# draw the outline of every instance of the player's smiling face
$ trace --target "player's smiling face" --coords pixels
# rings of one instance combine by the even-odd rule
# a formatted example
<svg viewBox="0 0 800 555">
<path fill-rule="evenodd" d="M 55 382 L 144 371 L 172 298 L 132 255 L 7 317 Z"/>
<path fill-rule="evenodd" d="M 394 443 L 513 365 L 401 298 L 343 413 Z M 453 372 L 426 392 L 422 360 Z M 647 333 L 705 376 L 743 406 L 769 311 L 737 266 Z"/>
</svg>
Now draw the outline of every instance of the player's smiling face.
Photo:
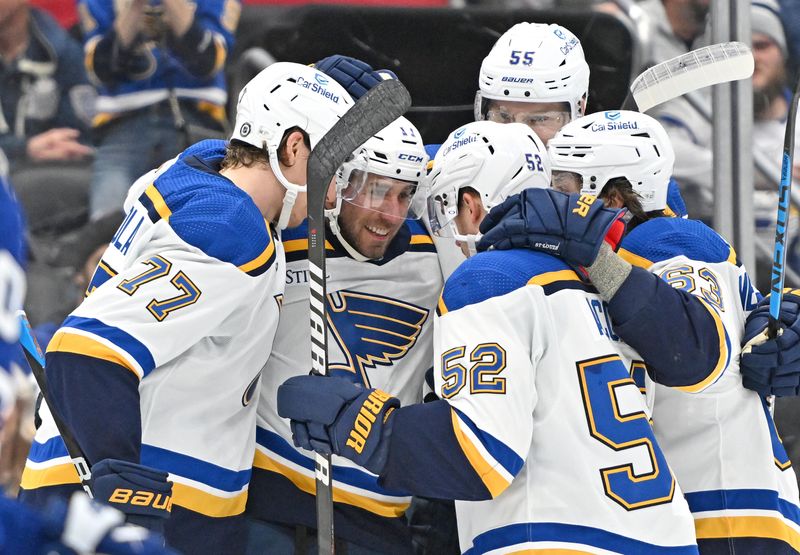
<svg viewBox="0 0 800 555">
<path fill-rule="evenodd" d="M 402 226 L 408 213 L 410 200 L 413 195 L 413 186 L 407 182 L 369 174 L 370 178 L 368 182 L 353 199 L 342 201 L 338 222 L 344 239 L 360 253 L 367 258 L 376 259 L 383 257 L 389 245 Z"/>
</svg>

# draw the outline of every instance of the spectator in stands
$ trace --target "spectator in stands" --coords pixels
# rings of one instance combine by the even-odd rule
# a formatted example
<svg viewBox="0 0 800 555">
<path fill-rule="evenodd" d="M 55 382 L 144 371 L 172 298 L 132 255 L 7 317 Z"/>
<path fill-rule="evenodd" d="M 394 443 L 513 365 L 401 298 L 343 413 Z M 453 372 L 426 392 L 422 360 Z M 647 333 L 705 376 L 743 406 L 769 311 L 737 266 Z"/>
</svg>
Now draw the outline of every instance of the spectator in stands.
<svg viewBox="0 0 800 555">
<path fill-rule="evenodd" d="M 222 70 L 232 43 L 241 8 L 239 0 L 128 0 L 123 2 L 110 0 L 79 0 L 79 10 L 85 38 L 85 58 L 90 77 L 97 85 L 99 94 L 94 125 L 97 132 L 97 149 L 90 192 L 90 217 L 94 219 L 121 207 L 129 186 L 142 174 L 178 153 L 190 143 L 201 138 L 223 137 L 227 94 Z"/>
<path fill-rule="evenodd" d="M 691 217 L 709 221 L 712 214 L 712 178 L 711 127 L 704 117 L 693 108 L 684 97 L 681 97 L 656 107 L 648 113 L 660 121 L 667 131 L 674 147 L 676 157 L 673 176 L 679 183 Z M 693 48 L 704 33 L 711 0 L 646 0 L 639 4 L 650 20 L 652 41 L 648 66 L 685 53 Z M 697 94 L 707 95 L 710 103 L 710 92 L 706 90 Z"/>
<path fill-rule="evenodd" d="M 93 150 L 81 142 L 90 122 L 94 99 L 94 92 L 82 68 L 83 55 L 80 46 L 45 12 L 29 6 L 27 0 L 7 0 L 0 3 L 0 147 L 9 157 L 12 173 L 24 166 L 45 161 L 64 161 L 85 159 Z M 16 179 L 18 189 L 24 187 Z"/>
<path fill-rule="evenodd" d="M 781 18 L 787 37 L 789 58 L 787 58 L 793 72 L 797 73 L 800 69 L 798 66 L 800 63 L 800 3 L 795 0 L 779 0 L 781 11 Z"/>
</svg>

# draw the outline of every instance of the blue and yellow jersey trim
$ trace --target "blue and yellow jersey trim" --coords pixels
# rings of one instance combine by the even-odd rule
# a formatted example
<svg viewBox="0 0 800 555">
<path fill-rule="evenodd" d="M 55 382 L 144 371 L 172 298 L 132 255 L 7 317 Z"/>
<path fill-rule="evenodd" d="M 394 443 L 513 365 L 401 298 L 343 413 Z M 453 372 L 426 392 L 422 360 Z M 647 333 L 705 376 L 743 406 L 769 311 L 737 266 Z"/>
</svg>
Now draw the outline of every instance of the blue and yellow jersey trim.
<svg viewBox="0 0 800 555">
<path fill-rule="evenodd" d="M 718 234 L 700 221 L 680 218 L 669 218 L 661 217 L 651 219 L 637 226 L 624 237 L 618 252 L 625 259 L 633 265 L 647 269 L 654 264 L 679 256 L 684 256 L 691 260 L 713 263 L 727 262 L 739 266 L 739 261 L 733 248 Z"/>
<path fill-rule="evenodd" d="M 36 441 L 32 442 L 21 480 L 20 487 L 26 490 L 32 490 L 44 487 L 72 484 L 80 484 L 80 480 L 63 441 L 60 436 L 55 436 L 42 443 Z"/>
<path fill-rule="evenodd" d="M 721 376 L 730 363 L 731 350 L 730 339 L 725 328 L 720 315 L 715 308 L 702 298 L 695 295 L 694 298 L 698 299 L 712 317 L 715 327 L 716 333 L 719 339 L 719 356 L 715 365 L 711 372 L 701 381 L 693 385 L 681 386 L 677 386 L 674 388 L 689 393 L 696 393 L 702 391 L 717 381 Z"/>
<path fill-rule="evenodd" d="M 123 367 L 130 371 L 140 379 L 150 373 L 155 367 L 155 361 L 148 348 L 138 340 L 120 328 L 108 325 L 97 319 L 69 316 L 56 333 L 47 348 L 47 353 L 55 353 L 59 352 L 77 354 L 105 360 Z"/>
<path fill-rule="evenodd" d="M 524 464 L 524 460 L 503 443 L 486 432 L 481 430 L 464 414 L 456 408 L 451 407 L 451 420 L 454 434 L 466 458 L 494 499 L 509 486 Z"/>
<path fill-rule="evenodd" d="M 513 250 L 482 252 L 468 259 L 453 272 L 446 282 L 437 311 L 439 315 L 493 298 L 505 295 L 523 287 L 535 285 L 541 287 L 547 296 L 565 289 L 575 289 L 590 292 L 595 291 L 592 287 L 580 279 L 577 273 L 561 260 L 553 256 L 531 250 L 517 249 Z"/>
<path fill-rule="evenodd" d="M 395 518 L 402 516 L 410 505 L 410 498 L 405 494 L 384 489 L 377 484 L 377 477 L 357 468 L 334 465 L 332 470 L 333 482 L 333 501 L 362 509 L 382 517 Z M 315 495 L 315 463 L 313 458 L 303 455 L 278 434 L 262 428 L 257 428 L 257 446 L 253 465 L 255 469 L 275 473 L 288 479 L 298 489 L 310 495 Z M 258 473 L 254 479 L 258 481 Z"/>
<path fill-rule="evenodd" d="M 276 247 L 273 231 L 249 195 L 218 172 L 225 153 L 225 141 L 207 140 L 193 145 L 181 154 L 175 162 L 155 178 L 154 182 L 146 187 L 138 199 L 153 223 L 164 221 L 185 242 L 213 258 L 232 264 L 248 275 L 255 277 L 264 274 L 276 260 Z"/>
<path fill-rule="evenodd" d="M 800 507 L 779 497 L 777 491 L 754 489 L 738 489 L 734 490 L 716 490 L 686 493 L 686 499 L 695 518 L 695 526 L 698 539 L 728 538 L 745 537 L 773 539 L 783 541 L 800 553 Z"/>
<path fill-rule="evenodd" d="M 600 550 L 613 553 L 667 555 L 698 555 L 697 545 L 665 546 L 653 544 L 593 527 L 555 522 L 520 522 L 485 531 L 471 540 L 472 547 L 463 552 L 463 555 L 477 555 L 497 551 L 506 554 L 568 555 L 594 553 Z"/>
<path fill-rule="evenodd" d="M 240 515 L 246 506 L 248 485 L 251 477 L 251 469 L 232 470 L 183 454 L 143 443 L 141 454 L 141 463 L 147 466 L 164 470 L 170 474 L 169 478 L 173 483 L 173 504 L 206 516 L 218 518 Z"/>
</svg>

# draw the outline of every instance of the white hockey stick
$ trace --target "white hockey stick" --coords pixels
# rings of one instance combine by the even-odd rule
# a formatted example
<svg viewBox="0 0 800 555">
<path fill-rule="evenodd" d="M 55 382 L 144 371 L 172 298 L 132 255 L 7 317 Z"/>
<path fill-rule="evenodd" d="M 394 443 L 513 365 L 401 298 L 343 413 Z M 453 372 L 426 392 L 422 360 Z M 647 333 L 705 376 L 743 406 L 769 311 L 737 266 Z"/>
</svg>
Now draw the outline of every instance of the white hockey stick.
<svg viewBox="0 0 800 555">
<path fill-rule="evenodd" d="M 690 92 L 709 86 L 748 78 L 753 74 L 754 62 L 751 50 L 746 44 L 739 42 L 725 42 L 700 48 L 658 64 L 646 70 L 635 79 L 630 87 L 630 91 L 623 104 L 623 109 L 627 109 L 645 112 L 653 107 Z"/>
</svg>

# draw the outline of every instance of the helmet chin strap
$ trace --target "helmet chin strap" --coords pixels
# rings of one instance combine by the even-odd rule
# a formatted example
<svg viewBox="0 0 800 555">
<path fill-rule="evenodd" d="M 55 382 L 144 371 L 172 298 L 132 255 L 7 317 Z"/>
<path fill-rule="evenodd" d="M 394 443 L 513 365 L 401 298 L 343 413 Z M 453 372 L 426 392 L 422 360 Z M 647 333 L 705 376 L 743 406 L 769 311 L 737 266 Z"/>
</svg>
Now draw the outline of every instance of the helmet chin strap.
<svg viewBox="0 0 800 555">
<path fill-rule="evenodd" d="M 269 163 L 273 173 L 281 184 L 286 190 L 283 200 L 282 208 L 279 217 L 277 225 L 278 229 L 282 230 L 288 227 L 289 222 L 295 202 L 299 193 L 306 192 L 308 186 L 294 184 L 290 182 L 283 174 L 278 164 L 278 157 L 276 149 L 269 147 L 268 154 Z"/>
<path fill-rule="evenodd" d="M 450 223 L 454 238 L 458 241 L 467 245 L 468 251 L 468 257 L 474 256 L 477 252 L 476 244 L 483 235 L 479 233 L 473 234 L 460 234 L 457 229 L 455 222 L 451 221 Z"/>
<path fill-rule="evenodd" d="M 342 198 L 337 198 L 336 207 L 330 210 L 326 210 L 326 214 L 331 231 L 336 237 L 349 255 L 355 260 L 361 262 L 372 260 L 359 252 L 343 237 L 338 221 L 339 212 L 341 207 Z"/>
</svg>

